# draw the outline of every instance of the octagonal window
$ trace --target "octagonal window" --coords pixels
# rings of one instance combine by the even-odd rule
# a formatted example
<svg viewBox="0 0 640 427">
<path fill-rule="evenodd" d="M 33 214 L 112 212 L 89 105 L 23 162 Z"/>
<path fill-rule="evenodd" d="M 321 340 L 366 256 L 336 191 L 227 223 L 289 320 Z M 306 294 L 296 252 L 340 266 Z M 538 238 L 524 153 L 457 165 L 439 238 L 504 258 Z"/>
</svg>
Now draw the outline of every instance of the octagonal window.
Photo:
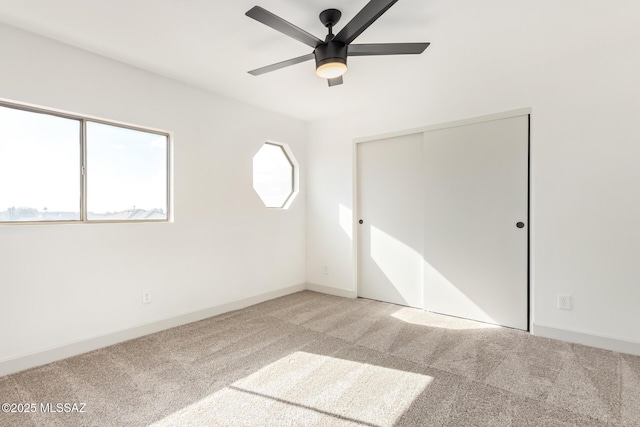
<svg viewBox="0 0 640 427">
<path fill-rule="evenodd" d="M 268 142 L 267 141 L 253 157 L 253 187 L 267 208 L 287 208 L 297 193 L 296 189 L 295 174 L 296 171 L 295 160 L 289 151 L 287 146 Z"/>
</svg>

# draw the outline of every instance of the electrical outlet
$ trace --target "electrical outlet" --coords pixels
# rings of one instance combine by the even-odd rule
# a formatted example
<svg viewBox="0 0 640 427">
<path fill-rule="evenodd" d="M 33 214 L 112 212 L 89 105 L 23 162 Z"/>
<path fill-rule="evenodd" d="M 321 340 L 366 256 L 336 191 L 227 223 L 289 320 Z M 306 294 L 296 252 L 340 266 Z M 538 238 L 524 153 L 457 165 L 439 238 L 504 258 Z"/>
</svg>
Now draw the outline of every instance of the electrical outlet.
<svg viewBox="0 0 640 427">
<path fill-rule="evenodd" d="M 152 300 L 151 290 L 146 290 L 142 292 L 142 304 L 150 304 Z"/>
<path fill-rule="evenodd" d="M 323 273 L 324 275 L 328 275 L 329 274 L 329 270 L 328 266 L 324 265 L 326 266 L 323 266 Z"/>
<path fill-rule="evenodd" d="M 564 295 L 558 294 L 558 308 L 564 310 L 571 310 L 572 304 L 572 297 L 569 295 Z"/>
</svg>

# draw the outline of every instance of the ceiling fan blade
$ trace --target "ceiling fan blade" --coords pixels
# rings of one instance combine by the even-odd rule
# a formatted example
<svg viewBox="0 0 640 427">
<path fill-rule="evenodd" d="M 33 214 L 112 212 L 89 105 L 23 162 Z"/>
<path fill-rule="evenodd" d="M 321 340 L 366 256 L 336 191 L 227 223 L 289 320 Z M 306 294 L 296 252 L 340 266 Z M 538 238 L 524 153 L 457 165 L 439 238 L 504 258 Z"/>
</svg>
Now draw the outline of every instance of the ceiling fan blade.
<svg viewBox="0 0 640 427">
<path fill-rule="evenodd" d="M 260 68 L 250 71 L 247 73 L 257 76 L 263 74 L 283 68 L 303 62 L 310 60 L 315 58 L 314 54 L 313 53 L 284 61 Z"/>
<path fill-rule="evenodd" d="M 268 26 L 313 48 L 323 43 L 323 41 L 268 11 L 258 6 L 254 6 L 253 8 L 246 12 L 246 16 L 254 19 Z"/>
<path fill-rule="evenodd" d="M 371 0 L 343 29 L 337 34 L 334 40 L 347 44 L 351 43 L 356 38 L 393 5 L 399 0 Z"/>
<path fill-rule="evenodd" d="M 338 77 L 330 79 L 327 79 L 329 88 L 330 87 L 335 86 L 343 84 L 343 77 L 341 76 Z"/>
<path fill-rule="evenodd" d="M 394 43 L 372 44 L 354 44 L 348 46 L 348 56 L 362 56 L 385 55 L 394 55 L 417 54 L 422 54 L 431 43 L 426 42 L 424 43 Z"/>
</svg>

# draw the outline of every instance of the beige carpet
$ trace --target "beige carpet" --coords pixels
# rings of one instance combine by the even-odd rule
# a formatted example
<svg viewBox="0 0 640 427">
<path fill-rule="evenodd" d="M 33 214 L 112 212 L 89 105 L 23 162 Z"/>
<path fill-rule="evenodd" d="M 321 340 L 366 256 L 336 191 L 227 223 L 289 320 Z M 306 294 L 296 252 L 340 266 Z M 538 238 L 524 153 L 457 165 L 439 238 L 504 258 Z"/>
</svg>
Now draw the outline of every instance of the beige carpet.
<svg viewBox="0 0 640 427">
<path fill-rule="evenodd" d="M 0 413 L 0 426 L 326 426 L 510 426 L 611 425 L 640 426 L 640 358 L 532 336 L 526 333 L 362 299 L 352 300 L 305 291 L 244 309 L 165 331 L 0 379 L 0 401 L 38 404 L 35 414 Z M 39 403 L 86 403 L 83 413 L 42 413 Z"/>
</svg>

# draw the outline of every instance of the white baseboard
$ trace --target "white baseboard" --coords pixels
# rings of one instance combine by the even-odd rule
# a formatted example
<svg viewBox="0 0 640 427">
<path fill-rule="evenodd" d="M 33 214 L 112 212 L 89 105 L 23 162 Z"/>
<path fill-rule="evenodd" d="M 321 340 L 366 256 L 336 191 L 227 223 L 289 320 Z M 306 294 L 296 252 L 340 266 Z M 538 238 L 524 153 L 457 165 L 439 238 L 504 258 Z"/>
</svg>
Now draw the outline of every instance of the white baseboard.
<svg viewBox="0 0 640 427">
<path fill-rule="evenodd" d="M 337 296 L 348 298 L 357 298 L 357 292 L 355 291 L 327 286 L 310 283 L 306 283 L 306 289 L 309 290 L 321 293 Z"/>
<path fill-rule="evenodd" d="M 287 287 L 266 293 L 227 302 L 219 305 L 195 312 L 188 313 L 146 324 L 140 325 L 106 334 L 88 338 L 32 353 L 22 355 L 0 360 L 0 377 L 115 344 L 204 319 L 221 314 L 301 291 L 306 290 L 348 298 L 357 298 L 357 291 L 309 283 Z M 531 332 L 535 335 L 640 356 L 640 342 L 576 330 L 561 329 L 541 324 L 533 323 Z"/>
<path fill-rule="evenodd" d="M 188 313 L 146 324 L 140 325 L 106 334 L 92 337 L 31 353 L 0 360 L 0 377 L 45 364 L 91 351 L 108 346 L 168 329 L 197 321 L 228 312 L 240 309 L 269 300 L 287 295 L 307 289 L 305 284 L 297 285 L 241 299 L 229 301 L 220 305 L 195 312 Z"/>
<path fill-rule="evenodd" d="M 543 337 L 555 339 L 595 347 L 627 354 L 640 355 L 640 342 L 614 337 L 595 334 L 583 331 L 566 329 L 561 329 L 549 326 L 534 323 L 532 329 L 532 334 Z"/>
</svg>

